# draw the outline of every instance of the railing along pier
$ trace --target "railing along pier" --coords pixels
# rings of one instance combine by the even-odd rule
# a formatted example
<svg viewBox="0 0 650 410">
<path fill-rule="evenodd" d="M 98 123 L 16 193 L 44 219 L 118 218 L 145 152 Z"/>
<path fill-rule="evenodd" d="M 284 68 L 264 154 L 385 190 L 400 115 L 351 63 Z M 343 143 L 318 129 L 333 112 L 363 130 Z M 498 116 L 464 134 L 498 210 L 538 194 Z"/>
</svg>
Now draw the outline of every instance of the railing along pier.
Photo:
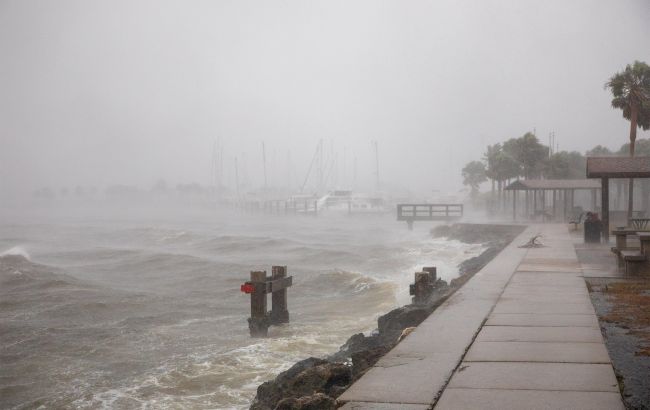
<svg viewBox="0 0 650 410">
<path fill-rule="evenodd" d="M 463 215 L 463 204 L 397 204 L 397 221 L 406 221 L 409 229 L 412 229 L 414 221 L 442 221 L 460 219 Z"/>
</svg>

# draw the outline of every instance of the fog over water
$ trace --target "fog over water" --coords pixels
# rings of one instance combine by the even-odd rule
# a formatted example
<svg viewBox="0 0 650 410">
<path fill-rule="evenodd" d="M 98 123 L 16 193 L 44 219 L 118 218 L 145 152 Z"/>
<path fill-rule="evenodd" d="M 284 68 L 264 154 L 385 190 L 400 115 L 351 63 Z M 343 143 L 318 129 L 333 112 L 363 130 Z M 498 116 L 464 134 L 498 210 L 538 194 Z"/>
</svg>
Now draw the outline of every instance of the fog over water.
<svg viewBox="0 0 650 410">
<path fill-rule="evenodd" d="M 303 179 L 319 139 L 334 141 L 341 173 L 351 177 L 353 157 L 357 157 L 358 182 L 372 183 L 373 159 L 371 140 L 378 141 L 383 180 L 414 189 L 458 189 L 462 165 L 481 156 L 486 145 L 535 130 L 543 142 L 553 130 L 562 149 L 583 151 L 599 143 L 617 148 L 626 140 L 629 126 L 618 111 L 610 108 L 610 93 L 602 88 L 609 77 L 636 59 L 650 61 L 650 4 L 647 0 L 611 1 L 381 1 L 264 2 L 260 1 L 59 1 L 3 0 L 0 4 L 0 193 L 5 197 L 43 187 L 122 184 L 151 185 L 161 178 L 173 183 L 210 183 L 210 153 L 217 137 L 224 146 L 225 166 L 232 175 L 234 157 L 238 157 L 253 185 L 262 184 L 261 143 L 266 141 L 270 184 L 285 184 L 288 156 L 296 182 Z"/>
<path fill-rule="evenodd" d="M 603 86 L 610 76 L 635 60 L 650 61 L 650 4 L 647 0 L 611 1 L 278 1 L 72 1 L 0 0 L 0 408 L 247 408 L 258 386 L 302 358 L 331 354 L 354 333 L 373 331 L 378 316 L 409 301 L 408 285 L 422 266 L 436 266 L 440 277 L 448 281 L 458 276 L 458 263 L 480 254 L 485 246 L 431 237 L 432 223 L 417 223 L 412 232 L 395 219 L 395 205 L 400 199 L 465 198 L 460 170 L 468 161 L 481 158 L 486 146 L 533 130 L 544 144 L 553 131 L 560 149 L 584 151 L 598 144 L 616 149 L 628 139 L 629 123 L 610 105 L 611 95 Z M 252 269 L 270 269 L 272 265 L 286 265 L 295 282 L 289 293 L 290 324 L 271 328 L 269 339 L 251 339 L 248 332 L 249 299 L 238 290 Z M 327 197 L 332 190 L 360 195 L 353 200 Z M 277 199 L 274 216 L 254 210 Z M 308 208 L 317 204 L 318 218 Z"/>
</svg>

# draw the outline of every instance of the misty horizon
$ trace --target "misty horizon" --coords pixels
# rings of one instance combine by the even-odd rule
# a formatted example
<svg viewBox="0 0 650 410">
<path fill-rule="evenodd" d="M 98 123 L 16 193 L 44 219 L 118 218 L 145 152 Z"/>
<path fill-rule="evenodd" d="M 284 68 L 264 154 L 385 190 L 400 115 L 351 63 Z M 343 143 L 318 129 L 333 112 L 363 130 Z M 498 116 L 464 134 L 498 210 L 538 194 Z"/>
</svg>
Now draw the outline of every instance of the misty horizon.
<svg viewBox="0 0 650 410">
<path fill-rule="evenodd" d="M 350 188 L 354 173 L 359 189 L 372 189 L 375 181 L 375 154 L 372 143 L 377 141 L 380 175 L 384 185 L 422 191 L 462 189 L 460 171 L 467 161 L 481 158 L 486 146 L 533 131 L 544 144 L 552 131 L 561 150 L 584 152 L 597 144 L 616 149 L 628 141 L 629 122 L 610 106 L 611 93 L 603 87 L 608 78 L 635 60 L 650 61 L 650 5 L 647 1 L 546 3 L 501 1 L 483 2 L 342 2 L 308 3 L 291 1 L 280 4 L 261 2 L 63 2 L 7 1 L 0 3 L 0 134 L 0 195 L 6 198 L 29 194 L 40 188 L 105 187 L 118 184 L 151 187 L 160 179 L 172 184 L 211 184 L 214 144 L 223 152 L 223 178 L 232 186 L 235 158 L 252 188 L 263 188 L 262 143 L 266 150 L 267 186 L 301 186 L 320 140 L 329 156 L 336 159 L 337 187 Z M 640 130 L 637 138 L 650 138 L 650 132 Z"/>
</svg>

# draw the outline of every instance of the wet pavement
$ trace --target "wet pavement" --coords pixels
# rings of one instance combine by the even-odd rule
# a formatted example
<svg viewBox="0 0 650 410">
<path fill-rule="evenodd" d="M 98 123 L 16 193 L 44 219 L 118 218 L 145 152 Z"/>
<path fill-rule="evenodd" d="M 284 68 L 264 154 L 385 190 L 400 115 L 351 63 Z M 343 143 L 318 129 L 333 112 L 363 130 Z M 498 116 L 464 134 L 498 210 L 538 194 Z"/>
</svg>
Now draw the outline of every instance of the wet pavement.
<svg viewBox="0 0 650 410">
<path fill-rule="evenodd" d="M 574 246 L 574 240 L 564 225 L 532 225 L 491 262 L 339 398 L 346 403 L 344 409 L 363 408 L 398 409 L 409 403 L 413 408 L 458 409 L 478 408 L 487 409 L 624 409 L 618 384 L 602 337 Z M 518 248 L 535 234 L 542 234 L 543 248 Z"/>
<path fill-rule="evenodd" d="M 636 276 L 627 276 L 616 268 L 616 262 L 609 245 L 601 244 L 591 245 L 576 243 L 575 246 L 577 255 L 583 267 L 585 278 L 589 286 L 591 299 L 600 321 L 601 330 L 605 338 L 605 343 L 610 356 L 621 388 L 624 401 L 628 409 L 642 410 L 650 409 L 650 357 L 647 350 L 650 345 L 650 332 L 647 314 L 650 309 L 650 277 Z M 622 286 L 624 293 L 617 292 Z"/>
</svg>

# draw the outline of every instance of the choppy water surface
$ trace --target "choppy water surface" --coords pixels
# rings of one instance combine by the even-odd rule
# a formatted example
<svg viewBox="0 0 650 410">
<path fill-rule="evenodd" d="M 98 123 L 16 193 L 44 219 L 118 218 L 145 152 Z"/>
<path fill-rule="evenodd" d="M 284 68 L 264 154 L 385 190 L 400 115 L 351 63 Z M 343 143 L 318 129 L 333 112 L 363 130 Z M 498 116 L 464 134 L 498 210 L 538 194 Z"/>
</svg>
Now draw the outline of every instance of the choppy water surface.
<svg viewBox="0 0 650 410">
<path fill-rule="evenodd" d="M 247 408 L 258 385 L 301 359 L 333 352 L 353 333 L 373 330 L 378 315 L 408 301 L 408 285 L 417 266 L 435 265 L 446 280 L 457 275 L 457 263 L 482 251 L 480 246 L 430 238 L 424 223 L 411 232 L 390 216 L 361 218 L 266 217 L 205 211 L 136 216 L 125 211 L 121 217 L 109 217 L 101 213 L 78 213 L 75 217 L 32 215 L 25 217 L 3 216 L 0 226 L 0 292 L 0 401 L 3 408 L 67 407 L 72 408 Z M 287 265 L 295 284 L 289 291 L 290 325 L 271 328 L 269 339 L 250 339 L 247 327 L 249 299 L 238 290 L 250 270 L 269 269 L 272 264 Z"/>
</svg>

